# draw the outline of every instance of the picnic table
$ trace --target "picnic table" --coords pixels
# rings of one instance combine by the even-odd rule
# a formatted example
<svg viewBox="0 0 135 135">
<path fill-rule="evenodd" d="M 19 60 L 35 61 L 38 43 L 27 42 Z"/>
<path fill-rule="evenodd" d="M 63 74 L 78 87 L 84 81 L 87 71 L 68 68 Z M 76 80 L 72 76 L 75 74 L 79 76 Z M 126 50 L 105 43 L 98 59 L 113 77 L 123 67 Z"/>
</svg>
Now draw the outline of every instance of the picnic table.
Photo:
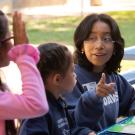
<svg viewBox="0 0 135 135">
<path fill-rule="evenodd" d="M 124 50 L 124 55 L 123 59 L 126 60 L 135 60 L 135 46 L 130 47 L 126 48 Z"/>
</svg>

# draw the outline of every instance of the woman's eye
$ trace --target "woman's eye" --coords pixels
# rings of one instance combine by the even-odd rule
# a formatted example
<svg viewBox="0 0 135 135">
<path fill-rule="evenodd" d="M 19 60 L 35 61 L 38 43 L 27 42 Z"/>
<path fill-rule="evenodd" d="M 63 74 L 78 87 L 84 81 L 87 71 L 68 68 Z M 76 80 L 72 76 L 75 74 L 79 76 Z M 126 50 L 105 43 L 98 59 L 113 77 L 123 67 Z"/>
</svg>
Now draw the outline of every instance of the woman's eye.
<svg viewBox="0 0 135 135">
<path fill-rule="evenodd" d="M 91 41 L 95 41 L 97 39 L 94 37 L 89 37 L 88 40 Z"/>
<path fill-rule="evenodd" d="M 112 38 L 110 37 L 106 37 L 105 36 L 104 41 L 112 41 Z"/>
</svg>

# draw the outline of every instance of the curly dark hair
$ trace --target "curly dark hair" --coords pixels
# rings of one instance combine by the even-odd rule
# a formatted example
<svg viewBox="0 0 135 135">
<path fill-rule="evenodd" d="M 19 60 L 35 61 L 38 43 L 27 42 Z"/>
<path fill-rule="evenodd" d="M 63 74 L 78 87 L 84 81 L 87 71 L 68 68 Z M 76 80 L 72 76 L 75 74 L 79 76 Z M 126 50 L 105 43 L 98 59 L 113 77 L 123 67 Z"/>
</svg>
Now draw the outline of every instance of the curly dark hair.
<svg viewBox="0 0 135 135">
<path fill-rule="evenodd" d="M 115 53 L 106 64 L 106 67 L 104 68 L 104 72 L 109 73 L 115 72 L 115 73 L 119 72 L 121 67 L 120 64 L 121 61 L 123 57 L 124 53 L 124 40 L 121 35 L 119 28 L 116 22 L 113 18 L 106 14 L 91 14 L 87 16 L 80 22 L 80 23 L 76 29 L 74 35 L 74 42 L 76 49 L 74 54 L 75 62 L 76 63 L 85 68 L 86 70 L 91 71 L 93 70 L 93 66 L 92 63 L 89 62 L 85 55 L 86 54 L 82 54 L 81 51 L 83 47 L 83 43 L 89 36 L 91 32 L 93 26 L 95 22 L 100 21 L 105 23 L 108 24 L 111 30 L 111 36 L 113 41 L 115 41 L 114 46 L 114 51 Z"/>
</svg>

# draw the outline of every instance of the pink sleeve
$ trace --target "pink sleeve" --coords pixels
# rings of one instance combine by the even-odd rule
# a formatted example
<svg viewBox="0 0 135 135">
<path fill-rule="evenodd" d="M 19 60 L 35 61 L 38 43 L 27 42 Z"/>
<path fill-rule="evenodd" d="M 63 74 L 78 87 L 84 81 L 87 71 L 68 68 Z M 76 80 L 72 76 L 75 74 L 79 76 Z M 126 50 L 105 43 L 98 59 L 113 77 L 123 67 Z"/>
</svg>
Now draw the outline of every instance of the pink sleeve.
<svg viewBox="0 0 135 135">
<path fill-rule="evenodd" d="M 23 91 L 22 95 L 13 94 L 9 92 L 0 92 L 0 119 L 2 119 L 25 118 L 36 117 L 44 114 L 48 112 L 48 105 L 46 97 L 45 90 L 40 74 L 37 68 L 36 67 L 36 63 L 38 62 L 39 58 L 39 54 L 38 50 L 30 45 L 19 45 L 10 50 L 9 55 L 12 61 L 13 60 L 17 64 L 21 73 L 22 83 L 22 91 Z"/>
</svg>

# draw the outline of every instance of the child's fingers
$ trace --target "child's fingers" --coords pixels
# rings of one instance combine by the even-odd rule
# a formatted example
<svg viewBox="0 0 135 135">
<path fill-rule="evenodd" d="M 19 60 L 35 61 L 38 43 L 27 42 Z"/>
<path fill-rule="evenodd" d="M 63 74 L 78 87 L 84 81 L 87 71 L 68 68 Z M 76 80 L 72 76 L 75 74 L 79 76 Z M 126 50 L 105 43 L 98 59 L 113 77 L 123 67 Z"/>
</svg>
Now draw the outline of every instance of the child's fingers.
<svg viewBox="0 0 135 135">
<path fill-rule="evenodd" d="M 106 80 L 105 72 L 104 74 L 103 72 L 101 78 L 99 82 L 101 84 L 105 84 Z"/>
<path fill-rule="evenodd" d="M 13 27 L 14 39 L 14 43 L 15 45 L 20 44 L 28 43 L 28 39 L 25 27 L 25 23 L 24 22 L 22 19 L 22 14 L 21 13 L 16 11 L 13 16 Z"/>
<path fill-rule="evenodd" d="M 17 26 L 22 20 L 22 16 L 21 13 L 20 13 L 17 11 L 15 11 L 13 15 L 13 24 Z"/>
<path fill-rule="evenodd" d="M 96 94 L 98 96 L 104 97 L 108 95 L 109 94 L 108 91 L 105 90 L 105 89 L 101 89 L 97 91 Z"/>
<path fill-rule="evenodd" d="M 110 93 L 114 93 L 115 89 L 115 85 L 117 84 L 113 83 L 108 83 L 110 84 L 106 84 L 108 85 L 108 90 L 109 88 Z"/>
<path fill-rule="evenodd" d="M 87 135 L 96 135 L 96 133 L 95 132 L 91 132 Z"/>
<path fill-rule="evenodd" d="M 109 94 L 114 92 L 114 89 L 115 83 L 112 83 L 106 84 L 106 77 L 105 72 L 104 74 L 103 72 L 100 80 L 98 84 L 97 83 L 96 91 L 97 95 L 101 96 L 105 96 L 109 95 Z"/>
<path fill-rule="evenodd" d="M 103 84 L 98 84 L 96 90 L 97 95 L 106 96 L 110 94 L 110 93 L 114 93 L 114 89 L 115 83 L 108 83 L 110 84 L 106 84 L 102 85 Z"/>
<path fill-rule="evenodd" d="M 114 88 L 115 84 L 114 83 L 110 83 L 108 84 L 103 85 L 102 84 L 101 89 L 103 89 L 109 93 L 110 93 L 114 92 Z"/>
<path fill-rule="evenodd" d="M 27 35 L 25 22 L 23 20 L 22 25 L 22 34 L 24 43 L 29 43 L 29 40 Z"/>
</svg>

